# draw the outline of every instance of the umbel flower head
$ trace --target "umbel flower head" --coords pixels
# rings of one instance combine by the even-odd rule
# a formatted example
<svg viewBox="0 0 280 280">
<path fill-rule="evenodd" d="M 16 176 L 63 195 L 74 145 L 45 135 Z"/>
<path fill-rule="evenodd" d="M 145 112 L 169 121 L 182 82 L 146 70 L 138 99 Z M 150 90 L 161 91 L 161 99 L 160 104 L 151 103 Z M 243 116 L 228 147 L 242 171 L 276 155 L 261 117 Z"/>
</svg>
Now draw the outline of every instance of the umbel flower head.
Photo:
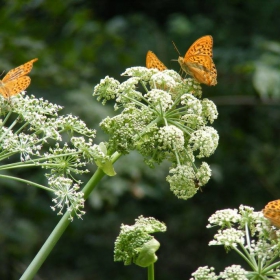
<svg viewBox="0 0 280 280">
<path fill-rule="evenodd" d="M 219 227 L 218 231 L 213 240 L 209 242 L 209 245 L 222 245 L 227 252 L 231 250 L 237 253 L 248 265 L 247 270 L 239 265 L 231 265 L 218 275 L 214 274 L 214 268 L 210 268 L 206 266 L 198 268 L 192 275 L 194 277 L 189 280 L 197 280 L 208 279 L 206 280 L 229 279 L 243 280 L 250 279 L 280 279 L 280 263 L 279 259 L 280 251 L 280 230 L 271 225 L 269 220 L 264 217 L 262 212 L 257 212 L 251 207 L 241 205 L 238 209 L 226 209 L 217 211 L 209 219 L 209 223 L 206 228 Z"/>
<path fill-rule="evenodd" d="M 201 187 L 207 183 L 211 175 L 211 170 L 206 162 L 202 162 L 200 167 L 196 165 L 195 159 L 209 157 L 217 148 L 219 137 L 217 132 L 211 125 L 218 115 L 215 104 L 207 98 L 201 99 L 201 86 L 192 79 L 182 79 L 178 73 L 172 70 L 166 70 L 162 72 L 156 69 L 148 69 L 144 67 L 134 67 L 126 70 L 122 75 L 130 77 L 123 83 L 107 76 L 94 88 L 94 96 L 104 104 L 110 100 L 115 99 L 115 110 L 122 110 L 117 116 L 105 118 L 99 126 L 109 135 L 109 142 L 107 146 L 109 155 L 116 151 L 122 154 L 126 154 L 133 150 L 137 150 L 143 156 L 146 163 L 151 167 L 165 160 L 171 161 L 172 165 L 167 181 L 171 184 L 171 189 L 178 198 L 187 199 L 193 196 Z M 143 92 L 139 91 L 142 86 Z"/>
<path fill-rule="evenodd" d="M 131 226 L 126 225 L 122 224 L 120 233 L 115 242 L 114 255 L 114 261 L 123 261 L 125 265 L 129 265 L 133 263 L 142 267 L 146 267 L 152 264 L 157 261 L 157 257 L 155 253 L 160 247 L 160 243 L 152 236 L 149 234 L 156 232 L 162 232 L 166 231 L 166 226 L 162 223 L 151 217 L 149 218 L 144 218 L 143 216 L 139 216 L 139 218 L 135 220 L 135 224 Z"/>
<path fill-rule="evenodd" d="M 24 167 L 40 167 L 48 171 L 46 175 L 48 182 L 48 186 L 44 186 L 31 181 L 20 179 L 21 182 L 50 191 L 54 194 L 52 210 L 57 210 L 60 216 L 64 210 L 70 213 L 69 218 L 72 221 L 74 214 L 80 219 L 84 213 L 83 209 L 84 205 L 84 194 L 80 189 L 81 182 L 74 177 L 89 172 L 86 168 L 86 165 L 94 160 L 101 162 L 106 160 L 105 156 L 99 152 L 99 147 L 92 144 L 93 139 L 95 136 L 95 131 L 86 127 L 85 123 L 73 115 L 59 116 L 59 111 L 63 108 L 45 100 L 26 95 L 23 93 L 8 99 L 0 98 L 0 141 L 1 159 L 0 172 L 0 178 L 8 178 L 14 180 L 19 179 L 7 173 L 11 170 Z M 64 142 L 66 132 L 69 136 L 69 142 Z M 14 161 L 9 164 L 4 164 L 7 158 Z"/>
</svg>

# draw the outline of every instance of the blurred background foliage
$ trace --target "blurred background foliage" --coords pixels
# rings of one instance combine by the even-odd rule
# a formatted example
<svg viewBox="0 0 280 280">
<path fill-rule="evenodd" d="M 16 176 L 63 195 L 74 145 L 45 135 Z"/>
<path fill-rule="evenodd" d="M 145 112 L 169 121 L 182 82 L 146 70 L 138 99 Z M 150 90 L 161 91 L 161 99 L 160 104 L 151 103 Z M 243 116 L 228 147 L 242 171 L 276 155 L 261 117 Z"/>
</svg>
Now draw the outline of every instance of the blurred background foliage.
<svg viewBox="0 0 280 280">
<path fill-rule="evenodd" d="M 214 59 L 218 73 L 218 84 L 214 87 L 203 86 L 203 95 L 217 103 L 220 118 L 213 124 L 220 134 L 220 144 L 215 154 L 208 159 L 214 176 L 205 188 L 193 198 L 187 201 L 180 201 L 171 193 L 165 179 L 168 172 L 168 165 L 164 164 L 153 170 L 144 165 L 141 158 L 134 153 L 124 157 L 116 164 L 117 177 L 103 179 L 86 204 L 86 214 L 83 221 L 75 220 L 67 230 L 39 272 L 36 279 L 86 279 L 145 279 L 146 271 L 135 266 L 124 267 L 122 263 L 113 263 L 113 247 L 121 223 L 132 224 L 139 215 L 152 216 L 166 223 L 168 232 L 155 235 L 161 244 L 156 265 L 156 279 L 189 279 L 191 274 L 199 266 L 210 265 L 221 271 L 226 266 L 240 261 L 233 252 L 226 254 L 222 248 L 207 246 L 214 232 L 205 228 L 209 216 L 217 210 L 225 208 L 237 208 L 241 204 L 252 206 L 259 212 L 268 201 L 280 198 L 279 182 L 280 178 L 279 166 L 280 156 L 279 144 L 280 98 L 280 19 L 279 15 L 280 1 L 240 0 L 223 1 L 219 0 L 204 1 L 200 0 L 161 0 L 147 1 L 71 0 L 59 1 L 31 0 L 0 1 L 0 71 L 11 69 L 35 57 L 39 58 L 31 73 L 32 82 L 27 94 L 33 94 L 64 106 L 63 113 L 77 115 L 98 132 L 96 143 L 107 139 L 97 126 L 104 117 L 115 115 L 111 106 L 103 106 L 92 97 L 94 86 L 107 75 L 123 81 L 120 75 L 129 66 L 144 66 L 146 52 L 152 49 L 169 68 L 179 71 L 179 64 L 170 60 L 178 57 L 171 42 L 175 42 L 182 55 L 199 36 L 210 34 L 214 37 Z M 0 193 L 0 279 L 18 279 L 59 220 L 55 213 L 50 210 L 51 197 L 48 193 L 14 182 L 1 180 Z M 25 170 L 16 171 L 18 176 L 45 183 L 41 170 Z M 83 178 L 84 183 L 90 178 L 90 174 Z"/>
</svg>

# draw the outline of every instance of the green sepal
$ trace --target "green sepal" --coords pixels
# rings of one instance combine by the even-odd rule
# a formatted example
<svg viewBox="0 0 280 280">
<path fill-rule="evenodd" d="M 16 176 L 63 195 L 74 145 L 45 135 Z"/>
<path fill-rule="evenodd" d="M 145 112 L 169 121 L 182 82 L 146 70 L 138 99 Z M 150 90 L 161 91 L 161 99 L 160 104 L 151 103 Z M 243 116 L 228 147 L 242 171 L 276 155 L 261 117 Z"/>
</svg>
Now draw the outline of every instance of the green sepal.
<svg viewBox="0 0 280 280">
<path fill-rule="evenodd" d="M 160 243 L 155 239 L 153 239 L 144 244 L 136 260 L 135 259 L 135 264 L 140 266 L 143 267 L 147 267 L 156 262 L 158 258 L 155 253 L 159 248 L 160 247 Z"/>
</svg>

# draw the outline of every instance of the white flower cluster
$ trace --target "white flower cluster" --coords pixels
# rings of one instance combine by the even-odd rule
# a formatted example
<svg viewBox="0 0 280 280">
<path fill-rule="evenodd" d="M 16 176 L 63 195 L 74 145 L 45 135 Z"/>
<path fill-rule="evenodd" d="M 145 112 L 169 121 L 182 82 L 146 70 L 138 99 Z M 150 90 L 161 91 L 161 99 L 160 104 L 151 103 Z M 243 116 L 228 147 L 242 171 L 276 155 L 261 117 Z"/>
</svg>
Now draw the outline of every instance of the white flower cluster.
<svg viewBox="0 0 280 280">
<path fill-rule="evenodd" d="M 81 210 L 83 207 L 83 193 L 79 191 L 78 181 L 74 179 L 75 174 L 82 174 L 88 172 L 85 167 L 88 162 L 92 161 L 92 157 L 90 158 L 85 156 L 86 152 L 84 147 L 83 151 L 76 148 L 69 148 L 67 143 L 62 142 L 62 133 L 67 132 L 73 136 L 77 134 L 82 136 L 80 139 L 88 138 L 90 143 L 95 136 L 95 131 L 86 127 L 84 122 L 72 115 L 62 116 L 57 116 L 62 107 L 56 105 L 42 99 L 37 99 L 33 96 L 24 96 L 24 94 L 20 94 L 8 100 L 0 98 L 0 114 L 1 118 L 0 138 L 1 158 L 2 162 L 0 170 L 10 169 L 11 170 L 23 167 L 41 167 L 50 171 L 45 174 L 48 180 L 49 188 L 31 181 L 21 180 L 21 181 L 40 188 L 53 192 L 56 197 L 53 201 L 56 203 L 51 209 L 58 209 L 61 215 L 63 208 L 70 213 L 70 219 L 73 219 L 73 213 L 79 218 L 85 213 Z M 5 160 L 8 158 L 16 159 L 16 154 L 21 161 L 15 160 L 13 163 L 5 164 Z M 9 176 L 10 179 L 18 179 L 15 177 Z M 43 148 L 49 152 L 42 152 Z M 0 174 L 0 178 L 6 175 Z"/>
<path fill-rule="evenodd" d="M 181 104 L 185 106 L 187 110 L 186 111 L 182 118 L 185 122 L 186 126 L 187 126 L 193 129 L 197 129 L 202 127 L 206 125 L 208 122 L 212 124 L 214 121 L 218 116 L 218 114 L 216 106 L 211 100 L 207 99 L 200 100 L 196 98 L 193 94 L 187 93 L 188 94 L 183 94 L 181 97 Z"/>
<path fill-rule="evenodd" d="M 248 272 L 238 265 L 231 265 L 233 266 L 226 267 L 225 270 L 218 275 L 215 274 L 214 269 L 213 267 L 209 268 L 208 266 L 201 267 L 197 269 L 198 270 L 191 274 L 193 277 L 189 279 L 192 280 L 216 280 L 220 279 L 233 280 L 248 280 L 247 276 Z"/>
<path fill-rule="evenodd" d="M 149 81 L 151 78 L 151 76 L 156 74 L 160 72 L 158 69 L 154 69 L 154 68 L 147 70 L 147 68 L 145 67 L 141 67 L 142 66 L 138 67 L 133 67 L 126 69 L 126 71 L 120 75 L 125 76 L 139 77 L 144 81 Z"/>
<path fill-rule="evenodd" d="M 239 265 L 232 265 L 232 266 L 225 268 L 226 269 L 222 272 L 220 274 L 221 279 L 232 280 L 248 280 L 247 275 L 248 274 L 246 270 L 245 270 Z"/>
<path fill-rule="evenodd" d="M 45 175 L 48 177 L 55 174 L 57 176 L 63 176 L 63 174 L 71 175 L 74 174 L 83 174 L 89 172 L 85 167 L 87 163 L 86 161 L 81 161 L 81 152 L 80 152 L 73 148 L 69 148 L 67 143 L 64 143 L 63 147 L 60 147 L 59 143 L 56 143 L 54 147 L 50 147 L 48 152 L 44 153 L 44 163 L 42 167 L 51 171 Z"/>
<path fill-rule="evenodd" d="M 103 99 L 102 104 L 105 105 L 107 101 L 115 98 L 117 94 L 117 89 L 120 83 L 116 80 L 107 76 L 105 78 L 101 80 L 99 84 L 94 88 L 94 92 L 98 92 L 99 93 L 95 95 L 98 95 L 97 99 L 99 102 L 102 98 Z"/>
<path fill-rule="evenodd" d="M 166 150 L 170 150 L 175 149 L 178 151 L 182 151 L 184 148 L 184 135 L 182 131 L 174 125 L 160 127 L 158 133 L 154 136 L 157 141 L 158 145 L 158 149 Z"/>
<path fill-rule="evenodd" d="M 223 245 L 226 247 L 237 247 L 237 245 L 243 245 L 245 241 L 244 239 L 245 235 L 245 233 L 244 232 L 240 230 L 236 230 L 235 228 L 228 228 L 230 229 L 220 230 L 219 229 L 218 234 L 215 234 L 214 238 L 216 239 L 214 240 L 209 242 L 209 245 Z"/>
<path fill-rule="evenodd" d="M 207 163 L 204 162 L 198 170 L 196 174 L 191 163 L 180 166 L 170 169 L 169 173 L 173 175 L 167 176 L 167 180 L 170 184 L 170 188 L 177 197 L 181 199 L 186 199 L 190 198 L 196 194 L 200 187 L 206 184 L 210 178 L 211 174 L 211 171 Z"/>
<path fill-rule="evenodd" d="M 217 132 L 214 128 L 207 126 L 206 126 L 199 129 L 192 133 L 189 142 L 189 148 L 193 151 L 199 150 L 199 155 L 198 153 L 197 158 L 208 157 L 213 154 L 217 147 L 218 146 L 219 136 Z"/>
<path fill-rule="evenodd" d="M 172 91 L 177 85 L 178 77 L 179 75 L 175 72 L 172 70 L 166 70 L 166 71 L 155 73 L 157 74 L 152 75 L 150 80 L 149 83 L 151 88 L 153 89 L 162 88 L 167 89 Z"/>
<path fill-rule="evenodd" d="M 199 188 L 207 183 L 211 175 L 211 170 L 207 163 L 203 163 L 200 168 L 196 167 L 195 158 L 209 157 L 217 148 L 219 137 L 217 132 L 213 127 L 209 126 L 218 116 L 215 104 L 207 99 L 200 100 L 201 90 L 199 84 L 192 79 L 182 79 L 179 74 L 172 70 L 160 71 L 156 69 L 148 69 L 144 67 L 134 67 L 126 70 L 123 76 L 130 76 L 127 81 L 120 83 L 112 78 L 106 77 L 95 87 L 93 95 L 103 103 L 115 97 L 116 101 L 115 109 L 123 108 L 122 112 L 112 118 L 108 117 L 101 122 L 101 128 L 110 135 L 108 146 L 108 150 L 111 154 L 116 151 L 122 154 L 128 153 L 132 150 L 136 150 L 143 155 L 146 163 L 151 167 L 167 159 L 173 164 L 167 179 L 174 194 L 180 198 L 185 199 L 193 196 Z M 144 93 L 140 91 L 139 85 L 142 85 Z"/>
<path fill-rule="evenodd" d="M 197 183 L 199 187 L 206 185 L 209 180 L 211 176 L 211 170 L 209 166 L 206 162 L 202 162 L 201 166 L 197 169 L 196 175 Z"/>
<path fill-rule="evenodd" d="M 70 219 L 73 220 L 72 212 L 74 212 L 77 217 L 80 218 L 86 213 L 81 210 L 84 206 L 84 193 L 78 191 L 80 188 L 78 184 L 73 184 L 73 181 L 71 179 L 63 177 L 55 177 L 53 176 L 49 178 L 49 183 L 52 188 L 55 192 L 54 193 L 56 197 L 52 200 L 55 204 L 55 206 L 51 207 L 53 211 L 59 209 L 58 215 L 63 215 L 62 211 L 66 208 L 66 209 L 70 214 Z"/>
<path fill-rule="evenodd" d="M 217 117 L 218 117 L 218 113 L 216 105 L 210 100 L 205 98 L 205 99 L 202 100 L 202 108 L 203 112 L 202 115 L 206 118 L 207 118 L 210 123 L 212 124 Z"/>
<path fill-rule="evenodd" d="M 156 108 L 156 110 L 161 111 L 165 111 L 171 108 L 173 104 L 172 98 L 170 94 L 168 92 L 161 90 L 157 89 L 153 89 L 146 94 L 144 96 L 150 104 Z"/>
<path fill-rule="evenodd" d="M 214 240 L 210 241 L 208 245 L 223 245 L 228 252 L 231 249 L 236 252 L 245 260 L 251 270 L 245 270 L 239 265 L 233 265 L 228 267 L 216 277 L 213 268 L 204 267 L 200 267 L 197 271 L 192 274 L 192 280 L 213 279 L 245 280 L 246 279 L 280 279 L 280 263 L 278 260 L 280 252 L 279 244 L 280 240 L 280 230 L 275 230 L 274 226 L 269 226 L 269 221 L 265 219 L 261 212 L 255 212 L 253 208 L 248 206 L 240 205 L 239 209 L 229 209 L 219 210 L 209 218 L 209 223 L 208 228 L 216 226 L 220 228 L 217 234 L 214 235 Z"/>
<path fill-rule="evenodd" d="M 186 114 L 190 114 L 201 115 L 202 111 L 202 105 L 201 101 L 191 94 L 189 93 L 185 94 L 184 93 L 181 97 L 181 104 L 184 106 L 186 106 Z"/>
<path fill-rule="evenodd" d="M 219 210 L 214 214 L 208 219 L 209 223 L 209 225 L 207 225 L 207 229 L 208 228 L 215 226 L 219 226 L 222 228 L 226 227 L 230 227 L 234 224 L 238 223 L 241 219 L 241 215 L 239 214 L 237 209 L 222 209 L 224 210 Z"/>
<path fill-rule="evenodd" d="M 189 279 L 192 280 L 217 280 L 218 278 L 215 273 L 213 267 L 203 266 L 205 267 L 200 267 L 193 273 L 192 274 L 193 277 Z"/>
<path fill-rule="evenodd" d="M 136 77 L 132 77 L 120 84 L 116 91 L 116 97 L 117 95 L 115 107 L 114 105 L 115 110 L 119 109 L 119 106 L 125 104 L 131 104 L 131 100 L 141 100 L 142 96 L 141 92 L 137 91 L 136 88 L 140 80 L 140 78 Z"/>
<path fill-rule="evenodd" d="M 31 155 L 39 156 L 42 146 L 39 139 L 36 135 L 31 135 L 23 133 L 17 134 L 13 134 L 12 131 L 7 128 L 3 127 L 2 128 L 2 138 L 3 136 L 2 143 L 2 150 L 4 150 L 12 154 L 17 153 L 19 153 L 21 161 L 26 161 L 31 159 Z"/>
</svg>

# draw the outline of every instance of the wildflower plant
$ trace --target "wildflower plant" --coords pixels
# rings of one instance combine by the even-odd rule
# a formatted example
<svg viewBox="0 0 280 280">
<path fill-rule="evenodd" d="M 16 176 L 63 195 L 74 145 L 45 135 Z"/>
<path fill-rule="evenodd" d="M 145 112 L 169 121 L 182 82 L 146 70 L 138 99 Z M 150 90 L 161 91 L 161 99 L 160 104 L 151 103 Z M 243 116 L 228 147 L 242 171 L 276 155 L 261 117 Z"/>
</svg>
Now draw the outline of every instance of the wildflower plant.
<svg viewBox="0 0 280 280">
<path fill-rule="evenodd" d="M 21 279 L 32 279 L 75 215 L 80 219 L 85 213 L 83 209 L 85 201 L 104 175 L 112 176 L 116 175 L 113 165 L 120 157 L 134 150 L 138 151 L 143 157 L 147 165 L 152 168 L 166 159 L 171 163 L 169 174 L 166 179 L 169 183 L 171 191 L 180 199 L 187 199 L 196 194 L 198 190 L 208 182 L 211 176 L 211 170 L 209 166 L 203 159 L 213 154 L 218 144 L 219 137 L 217 132 L 211 125 L 218 116 L 215 104 L 207 98 L 201 99 L 202 90 L 199 84 L 192 79 L 182 79 L 179 74 L 172 70 L 160 71 L 143 67 L 134 67 L 126 70 L 122 75 L 129 78 L 122 83 L 110 77 L 105 77 L 94 89 L 93 95 L 104 104 L 108 101 L 114 99 L 115 103 L 114 108 L 121 112 L 113 117 L 106 117 L 100 124 L 101 128 L 108 134 L 109 138 L 107 142 L 94 144 L 95 131 L 87 127 L 85 123 L 73 115 L 62 116 L 58 114 L 62 108 L 41 99 L 37 99 L 33 96 L 17 95 L 12 98 L 0 100 L 1 129 L 0 134 L 1 158 L 2 162 L 0 178 L 7 178 L 20 181 L 53 193 L 53 204 L 50 208 L 64 215 L 23 275 Z M 134 227 L 140 234 L 140 240 L 136 251 L 132 250 L 126 259 L 121 253 L 123 244 L 119 238 L 115 248 L 115 260 L 122 260 L 126 263 L 134 262 L 141 266 L 148 266 L 156 260 L 154 252 L 158 249 L 158 243 L 148 234 L 155 231 L 163 231 L 164 227 L 153 220 L 138 219 Z M 48 182 L 47 186 L 5 174 L 11 169 L 36 166 L 46 170 L 45 176 Z M 89 172 L 86 167 L 94 163 L 98 168 L 81 191 L 82 182 L 76 176 Z M 121 233 L 126 233 L 127 227 L 123 226 Z M 9 158 L 14 163 L 4 163 Z M 151 225 L 144 227 L 143 222 Z"/>
<path fill-rule="evenodd" d="M 280 279 L 280 261 L 279 257 L 280 253 L 280 230 L 271 225 L 269 221 L 263 216 L 262 212 L 257 212 L 251 207 L 241 205 L 238 209 L 226 209 L 217 211 L 209 219 L 209 223 L 206 228 L 219 227 L 218 231 L 213 240 L 209 242 L 209 246 L 222 245 L 227 252 L 232 251 L 236 252 L 248 264 L 248 268 L 244 268 L 239 265 L 233 265 L 228 267 L 222 272 L 216 275 L 213 267 L 210 268 L 206 266 L 198 268 L 198 270 L 192 274 L 191 280 L 215 280 L 219 279 L 240 280 L 250 279 L 255 280 L 276 279 Z"/>
</svg>

